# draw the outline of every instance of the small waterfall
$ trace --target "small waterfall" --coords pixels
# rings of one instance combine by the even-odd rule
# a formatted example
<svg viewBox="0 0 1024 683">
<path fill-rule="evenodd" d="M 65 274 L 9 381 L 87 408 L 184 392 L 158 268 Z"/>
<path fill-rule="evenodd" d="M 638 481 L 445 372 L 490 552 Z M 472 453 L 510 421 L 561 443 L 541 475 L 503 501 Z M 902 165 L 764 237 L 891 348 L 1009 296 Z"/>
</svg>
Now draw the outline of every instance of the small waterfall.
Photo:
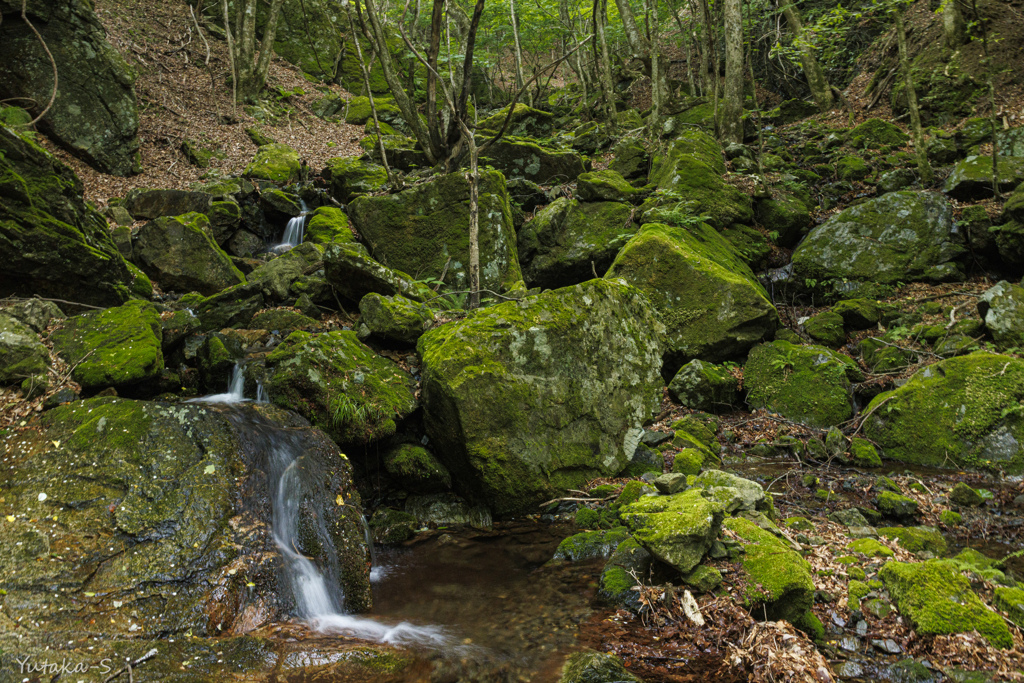
<svg viewBox="0 0 1024 683">
<path fill-rule="evenodd" d="M 269 403 L 269 395 L 264 385 L 262 380 L 257 380 L 257 392 L 256 399 L 257 403 Z"/>
<path fill-rule="evenodd" d="M 286 227 L 282 241 L 278 246 L 282 246 L 294 247 L 301 243 L 304 237 L 304 231 L 307 214 L 305 212 L 299 216 L 290 219 Z"/>
<path fill-rule="evenodd" d="M 299 454 L 295 445 L 285 438 L 275 439 L 272 445 L 271 484 L 275 493 L 273 500 L 273 538 L 283 558 L 299 618 L 308 622 L 311 628 L 324 633 L 336 633 L 393 644 L 416 645 L 438 648 L 448 645 L 449 639 L 439 628 L 417 626 L 404 622 L 393 626 L 343 613 L 344 596 L 337 581 L 336 568 L 329 568 L 326 576 L 312 560 L 301 553 L 298 548 L 299 508 L 302 500 L 301 463 L 305 456 Z"/>
<path fill-rule="evenodd" d="M 360 516 L 364 532 L 365 541 L 370 554 L 371 562 L 370 580 L 372 584 L 380 581 L 388 575 L 389 568 L 379 564 L 369 525 L 365 515 Z"/>
<path fill-rule="evenodd" d="M 249 400 L 244 397 L 244 384 L 245 380 L 242 362 L 236 362 L 232 370 L 229 381 L 227 393 L 209 395 L 189 400 L 188 402 L 217 403 L 239 403 Z"/>
</svg>

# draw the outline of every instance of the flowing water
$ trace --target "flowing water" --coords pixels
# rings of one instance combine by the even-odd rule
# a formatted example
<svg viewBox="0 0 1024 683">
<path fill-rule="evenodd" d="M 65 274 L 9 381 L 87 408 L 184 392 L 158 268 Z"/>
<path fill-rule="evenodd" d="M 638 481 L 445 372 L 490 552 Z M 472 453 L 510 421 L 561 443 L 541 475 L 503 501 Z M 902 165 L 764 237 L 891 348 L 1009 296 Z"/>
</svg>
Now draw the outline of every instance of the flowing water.
<svg viewBox="0 0 1024 683">
<path fill-rule="evenodd" d="M 281 242 L 269 250 L 276 253 L 281 253 L 297 246 L 303 242 L 305 226 L 308 217 L 307 206 L 304 201 L 300 200 L 301 208 L 301 214 L 290 219 L 285 228 Z"/>
<path fill-rule="evenodd" d="M 215 394 L 205 396 L 189 400 L 188 402 L 203 403 L 222 403 L 229 404 L 245 402 L 249 400 L 244 397 L 244 387 L 245 379 L 242 363 L 236 363 L 232 369 L 228 384 L 228 388 L 225 393 Z"/>
</svg>

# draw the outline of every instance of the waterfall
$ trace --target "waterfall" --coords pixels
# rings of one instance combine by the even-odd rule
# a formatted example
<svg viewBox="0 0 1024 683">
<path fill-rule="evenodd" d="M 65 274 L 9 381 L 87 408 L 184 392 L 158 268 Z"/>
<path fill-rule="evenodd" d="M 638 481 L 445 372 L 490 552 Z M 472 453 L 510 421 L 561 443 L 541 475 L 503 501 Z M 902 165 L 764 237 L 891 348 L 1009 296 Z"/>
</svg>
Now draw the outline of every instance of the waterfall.
<svg viewBox="0 0 1024 683">
<path fill-rule="evenodd" d="M 299 216 L 290 219 L 286 227 L 280 247 L 294 247 L 301 243 L 304 237 L 304 230 L 306 219 L 306 214 L 305 212 Z"/>
<path fill-rule="evenodd" d="M 188 402 L 217 403 L 239 403 L 249 400 L 244 397 L 244 384 L 245 380 L 242 362 L 236 362 L 232 370 L 229 380 L 227 393 L 209 395 L 189 400 Z"/>
<path fill-rule="evenodd" d="M 301 473 L 303 456 L 297 445 L 282 434 L 267 433 L 271 441 L 270 484 L 273 495 L 273 537 L 284 561 L 298 616 L 319 632 L 341 634 L 392 644 L 417 645 L 438 648 L 448 645 L 449 639 L 440 628 L 417 626 L 404 622 L 394 625 L 389 625 L 343 613 L 344 597 L 336 576 L 337 568 L 330 568 L 326 576 L 313 561 L 299 551 L 298 532 L 302 488 Z"/>
<path fill-rule="evenodd" d="M 264 385 L 262 380 L 257 380 L 257 394 L 256 399 L 257 403 L 269 403 L 269 395 Z"/>
</svg>

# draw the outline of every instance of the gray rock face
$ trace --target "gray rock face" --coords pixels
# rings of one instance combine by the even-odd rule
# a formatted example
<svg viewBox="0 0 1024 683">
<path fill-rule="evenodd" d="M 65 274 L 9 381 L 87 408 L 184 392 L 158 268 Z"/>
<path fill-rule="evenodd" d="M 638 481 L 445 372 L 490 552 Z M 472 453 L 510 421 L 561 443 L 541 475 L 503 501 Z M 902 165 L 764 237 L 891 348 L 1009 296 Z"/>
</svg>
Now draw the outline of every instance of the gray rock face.
<svg viewBox="0 0 1024 683">
<path fill-rule="evenodd" d="M 765 494 L 763 487 L 756 482 L 719 470 L 712 470 L 703 471 L 693 483 L 694 487 L 710 490 L 717 488 L 730 488 L 735 490 L 741 502 L 739 509 L 753 511 L 764 507 Z"/>
<path fill-rule="evenodd" d="M 40 129 L 62 146 L 103 172 L 124 176 L 141 171 L 138 155 L 138 117 L 133 71 L 106 39 L 104 30 L 90 4 L 79 0 L 32 0 L 28 5 L 28 16 L 47 44 L 57 65 L 59 88 L 53 107 L 39 124 Z M 0 0 L 0 12 L 11 18 L 0 25 L 0 39 L 6 55 L 18 55 L 0 61 L 0 99 L 15 97 L 31 97 L 42 107 L 51 98 L 53 75 L 50 61 L 33 32 L 19 17 L 22 4 L 17 0 Z"/>
<path fill-rule="evenodd" d="M 697 410 L 711 412 L 731 411 L 738 401 L 737 380 L 723 367 L 695 359 L 682 367 L 670 382 L 668 388 L 670 396 L 684 406 Z"/>
<path fill-rule="evenodd" d="M 978 308 L 987 328 L 997 345 L 1003 348 L 1018 347 L 1024 344 L 1024 287 L 1003 280 L 979 296 Z"/>
<path fill-rule="evenodd" d="M 585 169 L 582 159 L 576 152 L 554 150 L 542 147 L 531 140 L 523 138 L 510 138 L 506 136 L 489 148 L 486 157 L 481 157 L 481 162 L 492 165 L 508 177 L 520 177 L 541 184 L 570 182 L 578 177 Z"/>
<path fill-rule="evenodd" d="M 49 362 L 47 350 L 40 342 L 35 333 L 29 328 L 11 316 L 0 314 L 0 385 L 12 384 L 45 372 Z"/>
<path fill-rule="evenodd" d="M 146 274 L 155 280 L 166 290 L 176 290 L 182 292 L 196 291 L 206 295 L 212 295 L 228 287 L 245 281 L 244 275 L 230 262 L 230 257 L 218 247 L 210 232 L 209 220 L 204 214 L 193 213 L 174 217 L 161 217 L 149 222 L 139 230 L 134 246 L 133 252 L 138 264 Z"/>
<path fill-rule="evenodd" d="M 483 309 L 468 318 L 430 330 L 417 343 L 423 362 L 424 421 L 436 452 L 467 496 L 489 503 L 497 514 L 514 514 L 535 509 L 536 504 L 568 488 L 578 487 L 589 478 L 618 473 L 627 465 L 643 433 L 642 424 L 654 408 L 660 380 L 659 325 L 641 292 L 618 281 L 592 280 L 582 284 Z"/>
<path fill-rule="evenodd" d="M 128 299 L 132 277 L 125 262 L 112 240 L 106 220 L 83 202 L 81 182 L 72 170 L 45 152 L 30 140 L 24 140 L 9 129 L 0 127 L 0 221 L 0 252 L 3 256 L 3 266 L 0 270 L 0 298 L 10 295 L 29 296 L 39 295 L 103 306 L 116 305 Z"/>
<path fill-rule="evenodd" d="M 845 210 L 811 231 L 793 253 L 793 267 L 797 281 L 808 279 L 822 281 L 846 278 L 852 280 L 885 283 L 904 281 L 946 279 L 960 270 L 952 263 L 964 253 L 963 236 L 957 233 L 948 201 L 939 194 L 901 191 L 886 194 Z"/>
<path fill-rule="evenodd" d="M 963 200 L 984 198 L 993 196 L 992 189 L 992 156 L 970 156 L 956 164 L 944 187 L 944 191 L 952 197 Z M 1024 181 L 1024 157 L 1010 156 L 1001 156 L 998 160 L 999 182 L 1000 192 L 1008 192 Z"/>
<path fill-rule="evenodd" d="M 164 216 L 176 216 L 192 212 L 209 214 L 212 206 L 213 197 L 205 192 L 194 192 L 166 189 L 146 190 L 142 189 L 129 192 L 126 198 L 125 207 L 135 220 L 149 220 Z"/>
</svg>

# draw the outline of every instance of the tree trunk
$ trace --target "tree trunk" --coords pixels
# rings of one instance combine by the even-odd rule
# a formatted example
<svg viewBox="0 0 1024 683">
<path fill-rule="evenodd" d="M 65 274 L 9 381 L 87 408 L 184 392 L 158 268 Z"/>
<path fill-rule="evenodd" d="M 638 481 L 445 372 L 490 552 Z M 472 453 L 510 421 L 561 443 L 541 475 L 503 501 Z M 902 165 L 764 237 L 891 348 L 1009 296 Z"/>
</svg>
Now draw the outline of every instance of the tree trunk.
<svg viewBox="0 0 1024 683">
<path fill-rule="evenodd" d="M 814 47 L 803 39 L 803 28 L 799 13 L 793 0 L 778 0 L 783 4 L 782 11 L 793 37 L 793 42 L 800 52 L 800 61 L 818 109 L 823 112 L 830 110 L 834 105 L 834 100 L 830 86 L 815 56 Z"/>
<path fill-rule="evenodd" d="M 965 23 L 960 5 L 958 0 L 944 0 L 942 5 L 943 15 L 943 29 L 946 46 L 952 49 L 957 49 L 966 42 Z"/>
<path fill-rule="evenodd" d="M 346 10 L 352 32 L 353 41 L 356 49 L 356 55 L 360 65 L 363 77 L 363 81 L 370 103 L 381 161 L 387 175 L 388 183 L 392 183 L 392 174 L 387 160 L 387 156 L 376 108 L 374 96 L 370 86 L 369 68 L 364 61 L 358 34 L 352 14 L 351 4 L 346 4 Z"/>
<path fill-rule="evenodd" d="M 516 90 L 520 89 L 525 81 L 523 73 L 523 58 L 519 32 L 518 29 L 518 19 L 515 8 L 515 0 L 510 0 L 510 16 L 514 40 L 514 49 L 516 76 Z M 531 94 L 527 92 L 528 102 L 529 106 L 533 106 L 533 99 Z"/>
<path fill-rule="evenodd" d="M 598 49 L 596 53 L 598 65 L 599 79 L 608 119 L 613 124 L 616 120 L 616 111 L 614 103 L 614 85 L 610 65 L 610 56 L 605 34 L 607 19 L 605 0 L 595 0 L 593 16 L 595 28 L 595 39 Z"/>
<path fill-rule="evenodd" d="M 657 134 L 657 129 L 661 113 L 663 92 L 661 56 L 658 47 L 658 30 L 659 24 L 657 0 L 646 0 L 647 10 L 650 15 L 650 46 L 651 68 L 652 98 L 652 105 L 648 123 L 650 130 Z"/>
<path fill-rule="evenodd" d="M 744 78 L 743 30 L 741 0 L 725 0 L 723 7 L 724 17 L 726 70 L 724 96 L 725 100 L 722 113 L 721 136 L 724 141 L 741 143 L 743 139 L 743 124 L 742 119 L 744 96 L 743 90 Z"/>
<path fill-rule="evenodd" d="M 899 54 L 902 69 L 904 73 L 905 88 L 910 116 L 915 151 L 918 161 L 919 172 L 923 184 L 930 185 L 934 182 L 934 176 L 927 157 L 916 94 L 914 86 L 907 45 L 906 34 L 903 18 L 903 10 L 896 10 L 895 15 Z"/>
<path fill-rule="evenodd" d="M 624 31 L 632 57 L 636 58 L 640 58 L 644 57 L 648 50 L 648 45 L 647 41 L 637 26 L 634 14 L 631 6 L 628 0 L 615 0 L 618 8 Z"/>
</svg>

